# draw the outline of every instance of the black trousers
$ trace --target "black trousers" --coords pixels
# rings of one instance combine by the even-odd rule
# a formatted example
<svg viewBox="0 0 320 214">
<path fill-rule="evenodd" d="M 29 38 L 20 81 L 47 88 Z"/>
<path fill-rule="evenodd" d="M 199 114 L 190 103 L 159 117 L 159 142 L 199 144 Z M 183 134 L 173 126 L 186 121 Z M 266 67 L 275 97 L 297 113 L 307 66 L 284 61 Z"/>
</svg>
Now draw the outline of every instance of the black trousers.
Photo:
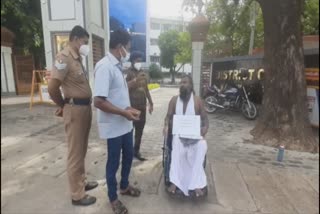
<svg viewBox="0 0 320 214">
<path fill-rule="evenodd" d="M 140 149 L 141 141 L 145 124 L 146 122 L 146 109 L 138 109 L 141 111 L 140 120 L 138 121 L 134 121 L 133 123 L 135 132 L 134 137 L 134 152 L 135 154 L 139 153 Z"/>
</svg>

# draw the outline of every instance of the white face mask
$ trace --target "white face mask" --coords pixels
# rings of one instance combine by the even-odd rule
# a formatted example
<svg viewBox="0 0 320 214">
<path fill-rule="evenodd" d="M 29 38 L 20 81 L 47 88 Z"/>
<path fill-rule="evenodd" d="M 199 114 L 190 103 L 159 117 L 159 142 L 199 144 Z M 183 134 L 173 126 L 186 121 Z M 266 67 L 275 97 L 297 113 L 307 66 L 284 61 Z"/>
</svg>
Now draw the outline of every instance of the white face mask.
<svg viewBox="0 0 320 214">
<path fill-rule="evenodd" d="M 122 49 L 125 51 L 126 55 L 127 56 L 123 57 L 120 51 L 121 58 L 121 62 L 123 63 L 127 62 L 130 58 L 130 53 L 128 53 L 126 49 L 122 46 Z"/>
<path fill-rule="evenodd" d="M 89 52 L 90 52 L 90 48 L 89 45 L 81 45 L 79 51 L 80 54 L 84 56 L 88 56 Z"/>
<path fill-rule="evenodd" d="M 143 65 L 139 62 L 138 62 L 134 64 L 134 68 L 138 71 L 140 71 L 140 70 L 142 66 Z"/>
</svg>

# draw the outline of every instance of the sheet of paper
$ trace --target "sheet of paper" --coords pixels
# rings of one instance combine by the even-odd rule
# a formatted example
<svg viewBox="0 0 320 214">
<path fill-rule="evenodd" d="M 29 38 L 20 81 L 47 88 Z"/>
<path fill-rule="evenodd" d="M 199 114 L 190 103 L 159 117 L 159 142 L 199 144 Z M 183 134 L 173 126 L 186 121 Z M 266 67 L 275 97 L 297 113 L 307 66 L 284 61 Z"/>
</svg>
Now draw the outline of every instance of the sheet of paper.
<svg viewBox="0 0 320 214">
<path fill-rule="evenodd" d="M 177 134 L 186 136 L 190 136 L 190 138 L 196 139 L 201 138 L 200 125 L 201 127 L 201 120 L 199 115 L 174 115 L 173 120 L 173 131 L 172 129 L 173 134 Z"/>
</svg>

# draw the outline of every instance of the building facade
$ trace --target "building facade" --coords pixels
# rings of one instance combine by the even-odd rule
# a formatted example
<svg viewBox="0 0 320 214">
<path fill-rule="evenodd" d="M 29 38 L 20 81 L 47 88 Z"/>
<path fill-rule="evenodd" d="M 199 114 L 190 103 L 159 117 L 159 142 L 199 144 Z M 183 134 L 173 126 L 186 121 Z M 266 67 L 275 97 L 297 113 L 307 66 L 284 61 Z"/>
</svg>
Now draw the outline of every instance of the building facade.
<svg viewBox="0 0 320 214">
<path fill-rule="evenodd" d="M 12 47 L 13 45 L 14 35 L 11 31 L 4 27 L 1 27 L 1 95 L 15 95 L 16 93 L 16 88 L 15 83 L 13 66 L 12 59 Z"/>
<path fill-rule="evenodd" d="M 148 52 L 148 59 L 149 65 L 153 63 L 154 63 L 160 66 L 160 49 L 158 43 L 159 38 L 160 34 L 166 32 L 170 30 L 176 30 L 180 32 L 186 31 L 186 28 L 188 24 L 188 22 L 183 19 L 183 17 L 160 18 L 154 17 L 150 17 L 149 26 L 148 25 L 149 36 L 149 40 L 147 40 Z M 183 66 L 179 72 L 182 72 L 191 73 L 191 64 L 187 64 Z M 168 69 L 162 68 L 163 71 L 168 71 Z"/>
<path fill-rule="evenodd" d="M 88 71 L 89 73 L 89 80 L 92 87 L 93 79 L 94 66 L 105 54 L 108 49 L 109 39 L 109 9 L 108 0 L 40 0 L 41 4 L 42 17 L 45 51 L 46 65 L 49 71 L 52 67 L 55 56 L 68 42 L 70 30 L 76 25 L 79 25 L 85 28 L 88 32 L 90 36 L 89 43 L 91 49 L 90 53 L 83 63 Z"/>
</svg>

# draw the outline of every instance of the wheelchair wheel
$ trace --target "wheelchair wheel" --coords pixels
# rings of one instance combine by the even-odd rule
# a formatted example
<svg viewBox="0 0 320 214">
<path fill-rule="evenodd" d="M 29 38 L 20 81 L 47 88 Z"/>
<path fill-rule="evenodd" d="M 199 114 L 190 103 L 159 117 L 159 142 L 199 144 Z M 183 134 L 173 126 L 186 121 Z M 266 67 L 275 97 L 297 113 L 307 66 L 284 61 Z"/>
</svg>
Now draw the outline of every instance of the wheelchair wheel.
<svg viewBox="0 0 320 214">
<path fill-rule="evenodd" d="M 170 184 L 169 174 L 170 170 L 171 159 L 172 139 L 171 135 L 169 135 L 167 139 L 168 140 L 164 140 L 163 149 L 163 168 L 164 180 L 165 186 L 169 186 Z"/>
<path fill-rule="evenodd" d="M 205 169 L 207 164 L 207 156 L 205 156 L 203 166 L 204 170 Z"/>
</svg>

